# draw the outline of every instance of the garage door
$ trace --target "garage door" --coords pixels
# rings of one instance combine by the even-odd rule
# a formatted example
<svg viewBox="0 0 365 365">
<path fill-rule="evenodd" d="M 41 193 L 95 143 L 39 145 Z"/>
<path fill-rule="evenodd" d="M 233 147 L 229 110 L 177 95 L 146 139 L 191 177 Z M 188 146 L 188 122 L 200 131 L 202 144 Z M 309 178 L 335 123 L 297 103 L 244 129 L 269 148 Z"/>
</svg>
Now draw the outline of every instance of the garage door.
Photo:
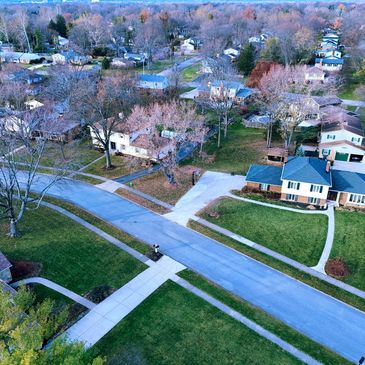
<svg viewBox="0 0 365 365">
<path fill-rule="evenodd" d="M 347 153 L 341 153 L 337 152 L 335 158 L 335 160 L 342 161 L 347 161 L 348 159 L 349 154 Z"/>
</svg>

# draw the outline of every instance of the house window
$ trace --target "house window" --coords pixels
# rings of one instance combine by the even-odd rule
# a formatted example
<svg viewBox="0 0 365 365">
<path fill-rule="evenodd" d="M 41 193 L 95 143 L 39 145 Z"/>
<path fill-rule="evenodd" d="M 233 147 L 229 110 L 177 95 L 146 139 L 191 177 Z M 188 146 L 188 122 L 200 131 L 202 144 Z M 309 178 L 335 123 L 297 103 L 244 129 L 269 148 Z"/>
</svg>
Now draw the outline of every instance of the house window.
<svg viewBox="0 0 365 365">
<path fill-rule="evenodd" d="M 269 189 L 270 185 L 268 184 L 260 184 L 260 190 L 263 191 L 269 191 Z"/>
<path fill-rule="evenodd" d="M 310 191 L 313 192 L 318 193 L 322 193 L 323 191 L 323 186 L 319 185 L 314 185 L 312 184 L 310 188 Z"/>
<path fill-rule="evenodd" d="M 319 198 L 309 197 L 308 198 L 308 203 L 314 205 L 319 205 L 320 201 L 320 199 Z"/>
<path fill-rule="evenodd" d="M 350 194 L 349 201 L 350 202 L 357 204 L 365 204 L 365 195 L 355 194 Z"/>
<path fill-rule="evenodd" d="M 110 142 L 110 146 L 112 147 L 109 147 L 113 150 L 116 150 L 116 143 L 114 142 Z"/>
<path fill-rule="evenodd" d="M 335 140 L 336 136 L 334 135 L 332 135 L 328 134 L 327 136 L 327 140 Z"/>
<path fill-rule="evenodd" d="M 351 141 L 356 143 L 360 142 L 360 138 L 358 137 L 352 137 Z"/>
<path fill-rule="evenodd" d="M 298 196 L 294 194 L 287 194 L 286 196 L 286 200 L 291 201 L 292 201 L 296 202 L 298 200 Z"/>
<path fill-rule="evenodd" d="M 122 144 L 120 147 L 121 147 L 121 150 L 125 150 L 126 148 L 126 146 Z"/>
<path fill-rule="evenodd" d="M 288 186 L 289 189 L 299 190 L 300 186 L 300 183 L 299 182 L 295 182 L 289 181 Z"/>
<path fill-rule="evenodd" d="M 324 156 L 328 156 L 330 154 L 331 150 L 329 149 L 324 149 L 326 148 L 322 149 L 322 155 Z"/>
<path fill-rule="evenodd" d="M 135 151 L 136 153 L 140 153 L 141 152 L 140 148 L 137 148 L 136 146 Z"/>
</svg>

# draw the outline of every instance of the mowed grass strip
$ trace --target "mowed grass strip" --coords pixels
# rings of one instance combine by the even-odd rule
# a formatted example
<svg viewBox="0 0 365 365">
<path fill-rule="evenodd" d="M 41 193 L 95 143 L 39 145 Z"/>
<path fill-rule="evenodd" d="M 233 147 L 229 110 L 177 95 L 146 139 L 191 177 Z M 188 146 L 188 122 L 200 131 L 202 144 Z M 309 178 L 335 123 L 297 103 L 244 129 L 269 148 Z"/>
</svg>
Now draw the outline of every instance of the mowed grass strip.
<svg viewBox="0 0 365 365">
<path fill-rule="evenodd" d="M 335 233 L 334 244 L 331 253 L 331 257 L 341 257 L 348 266 L 350 273 L 344 280 L 347 283 L 360 289 L 365 290 L 365 213 L 359 212 L 336 211 L 335 216 Z"/>
<path fill-rule="evenodd" d="M 6 236 L 7 225 L 5 221 L 1 222 L 0 229 L 0 249 L 11 261 L 30 261 L 42 263 L 41 276 L 53 281 L 79 294 L 83 295 L 94 287 L 105 284 L 117 288 L 123 285 L 145 269 L 146 266 L 126 253 L 70 219 L 46 207 L 41 207 L 37 210 L 27 211 L 19 227 L 22 233 L 21 237 L 13 239 Z"/>
<path fill-rule="evenodd" d="M 264 207 L 253 203 L 249 203 L 227 198 L 218 201 L 214 206 L 207 209 L 207 211 L 202 213 L 202 217 L 209 221 L 240 235 L 254 242 L 262 245 L 308 266 L 313 266 L 317 264 L 324 246 L 327 232 L 327 217 L 323 215 L 317 214 L 312 215 L 292 212 L 274 208 Z M 211 218 L 207 212 L 213 210 L 219 214 L 218 218 Z"/>
<path fill-rule="evenodd" d="M 286 365 L 302 364 L 298 360 L 280 348 L 188 291 L 169 281 L 162 286 L 141 304 L 94 346 L 96 352 L 107 358 L 107 365 L 130 364 L 167 365 L 198 364 L 263 364 L 268 363 Z"/>
</svg>

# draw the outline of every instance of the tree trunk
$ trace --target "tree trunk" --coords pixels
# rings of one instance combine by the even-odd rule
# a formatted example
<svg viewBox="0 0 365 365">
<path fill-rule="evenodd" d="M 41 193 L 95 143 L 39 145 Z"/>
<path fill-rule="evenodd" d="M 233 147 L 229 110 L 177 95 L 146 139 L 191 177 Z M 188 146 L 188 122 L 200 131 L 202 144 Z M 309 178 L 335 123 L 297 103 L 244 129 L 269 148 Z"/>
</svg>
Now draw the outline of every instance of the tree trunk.
<svg viewBox="0 0 365 365">
<path fill-rule="evenodd" d="M 163 167 L 163 171 L 170 185 L 176 185 L 175 175 L 173 171 L 169 168 L 167 167 Z"/>
<path fill-rule="evenodd" d="M 10 218 L 9 221 L 9 237 L 14 238 L 18 236 L 19 236 L 19 234 L 17 226 L 17 222 L 15 218 Z"/>
<path fill-rule="evenodd" d="M 110 169 L 112 166 L 111 157 L 110 152 L 108 148 L 105 149 L 106 167 L 105 165 L 106 169 Z"/>
<path fill-rule="evenodd" d="M 202 156 L 203 149 L 204 141 L 201 141 L 200 143 L 199 154 L 200 159 Z"/>
<path fill-rule="evenodd" d="M 228 126 L 228 116 L 227 113 L 224 117 L 224 138 L 228 137 L 227 136 Z"/>
<path fill-rule="evenodd" d="M 221 118 L 219 118 L 218 129 L 218 134 L 217 147 L 220 148 L 221 144 Z"/>
<path fill-rule="evenodd" d="M 271 122 L 270 121 L 267 133 L 267 148 L 270 148 L 271 147 L 272 137 L 272 129 L 273 127 Z"/>
</svg>

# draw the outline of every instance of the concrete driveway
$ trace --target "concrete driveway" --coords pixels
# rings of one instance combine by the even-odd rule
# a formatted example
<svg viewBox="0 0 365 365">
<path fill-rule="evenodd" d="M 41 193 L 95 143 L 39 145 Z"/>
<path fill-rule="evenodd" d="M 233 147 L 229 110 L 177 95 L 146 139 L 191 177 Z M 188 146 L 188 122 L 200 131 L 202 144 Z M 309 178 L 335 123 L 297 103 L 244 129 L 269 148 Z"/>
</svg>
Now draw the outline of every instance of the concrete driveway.
<svg viewBox="0 0 365 365">
<path fill-rule="evenodd" d="M 49 191 L 50 195 L 69 201 L 87 210 L 148 244 L 159 243 L 162 252 L 273 316 L 307 336 L 338 353 L 349 360 L 355 362 L 365 353 L 365 313 L 358 310 L 292 278 L 196 232 L 175 223 L 142 207 L 113 194 L 101 190 L 93 186 L 77 181 L 65 180 L 53 186 Z M 50 179 L 47 175 L 42 175 L 35 182 L 33 191 L 41 191 Z"/>
<path fill-rule="evenodd" d="M 186 225 L 191 217 L 218 198 L 227 194 L 232 190 L 240 190 L 244 185 L 245 181 L 245 177 L 241 175 L 232 176 L 229 174 L 224 173 L 207 171 L 203 175 L 199 180 L 196 185 L 187 192 L 176 204 L 172 212 L 165 215 L 166 218 L 183 225 Z"/>
</svg>

